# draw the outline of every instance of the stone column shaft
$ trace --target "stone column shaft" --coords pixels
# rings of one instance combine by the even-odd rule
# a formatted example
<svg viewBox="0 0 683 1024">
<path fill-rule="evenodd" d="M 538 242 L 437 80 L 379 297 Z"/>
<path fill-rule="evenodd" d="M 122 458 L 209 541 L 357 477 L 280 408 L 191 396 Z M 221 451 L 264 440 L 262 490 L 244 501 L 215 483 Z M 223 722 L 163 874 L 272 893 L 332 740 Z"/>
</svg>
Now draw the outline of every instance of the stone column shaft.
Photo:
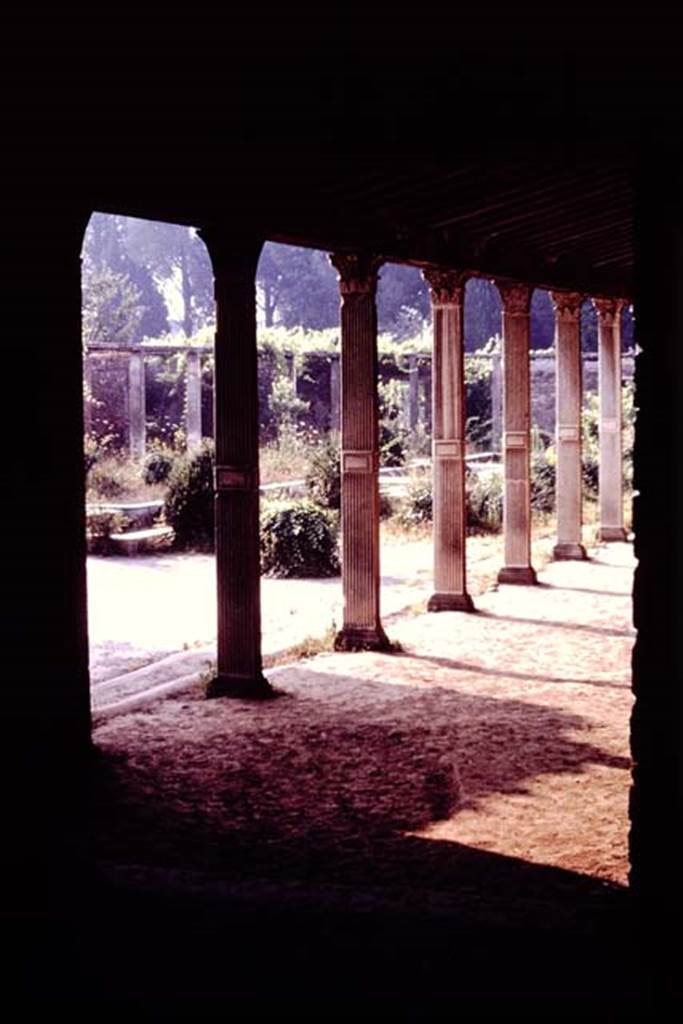
<svg viewBox="0 0 683 1024">
<path fill-rule="evenodd" d="M 131 353 L 129 357 L 128 376 L 128 408 L 129 430 L 129 448 L 131 457 L 135 459 L 142 459 L 145 453 L 146 435 L 145 377 L 144 358 L 143 353 Z"/>
<path fill-rule="evenodd" d="M 622 440 L 621 369 L 621 348 L 620 315 L 623 304 L 621 300 L 593 299 L 598 318 L 599 361 L 598 368 L 600 413 L 599 428 L 599 453 L 600 457 L 599 474 L 600 537 L 602 541 L 625 540 L 627 535 L 623 525 L 623 463 Z"/>
<path fill-rule="evenodd" d="M 379 462 L 377 392 L 377 322 L 375 301 L 378 259 L 359 255 L 334 254 L 329 258 L 339 273 L 341 297 L 341 364 L 342 578 L 344 601 L 344 622 L 335 642 L 337 649 L 387 649 L 389 644 L 381 625 L 379 609 L 379 497 L 378 474 Z"/>
<path fill-rule="evenodd" d="M 497 575 L 500 583 L 536 584 L 536 575 L 531 563 L 530 463 L 530 377 L 529 364 L 530 318 L 529 313 L 531 290 L 526 284 L 499 285 L 503 306 L 503 381 L 504 525 L 504 566 Z"/>
<path fill-rule="evenodd" d="M 473 611 L 473 603 L 466 589 L 465 412 L 464 369 L 464 325 L 463 321 L 465 274 L 428 269 L 423 274 L 431 289 L 433 329 L 432 381 L 434 586 L 435 590 L 428 603 L 428 611 L 452 610 Z"/>
<path fill-rule="evenodd" d="M 257 374 L 255 276 L 260 244 L 246 243 L 242 249 L 234 248 L 220 236 L 214 241 L 203 232 L 214 266 L 216 309 L 214 410 L 216 456 L 215 479 L 215 527 L 218 615 L 218 645 L 217 674 L 209 689 L 211 696 L 265 697 L 273 694 L 262 673 L 261 645 L 258 452 L 259 436 Z"/>
<path fill-rule="evenodd" d="M 580 333 L 581 294 L 554 292 L 552 298 L 555 308 L 556 325 L 555 334 L 556 364 L 556 448 L 557 455 L 556 474 L 557 538 L 553 553 L 555 559 L 586 559 L 586 551 L 582 544 L 581 414 L 582 391 L 582 365 Z"/>
<path fill-rule="evenodd" d="M 202 437 L 201 408 L 201 357 L 199 352 L 189 349 L 186 355 L 186 376 L 185 427 L 188 449 L 196 447 L 200 444 Z"/>
</svg>

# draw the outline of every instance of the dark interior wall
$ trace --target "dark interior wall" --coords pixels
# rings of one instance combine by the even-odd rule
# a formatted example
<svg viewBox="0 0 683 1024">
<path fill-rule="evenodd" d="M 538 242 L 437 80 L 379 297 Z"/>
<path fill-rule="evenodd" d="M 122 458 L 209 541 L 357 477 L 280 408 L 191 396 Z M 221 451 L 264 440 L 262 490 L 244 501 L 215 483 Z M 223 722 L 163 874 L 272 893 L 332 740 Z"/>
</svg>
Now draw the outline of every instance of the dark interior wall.
<svg viewBox="0 0 683 1024">
<path fill-rule="evenodd" d="M 643 924 L 652 940 L 656 956 L 665 961 L 673 955 L 664 931 L 665 922 L 676 930 L 681 907 L 680 836 L 683 773 L 681 769 L 681 685 L 683 665 L 680 639 L 682 570 L 680 532 L 681 490 L 681 433 L 680 396 L 683 332 L 683 191 L 680 178 L 680 147 L 676 142 L 651 141 L 643 152 L 639 173 L 636 242 L 637 268 L 636 337 L 642 351 L 636 361 L 636 420 L 634 470 L 634 509 L 635 553 L 638 560 L 634 586 L 634 624 L 638 632 L 633 655 L 633 685 L 636 701 L 632 721 L 632 751 L 635 764 L 631 806 L 631 882 L 640 902 Z"/>
<path fill-rule="evenodd" d="M 11 282 L 8 332 L 22 341 L 16 352 L 21 372 L 5 366 L 6 380 L 25 388 L 21 408 L 31 408 L 5 451 L 4 475 L 7 485 L 3 578 L 8 592 L 3 606 L 2 691 L 4 776 L 2 860 L 7 895 L 2 910 L 17 915 L 17 950 L 21 947 L 21 927 L 33 932 L 48 916 L 58 892 L 69 892 L 69 879 L 81 869 L 82 844 L 75 839 L 82 828 L 81 805 L 90 740 L 85 564 L 82 369 L 80 337 L 80 249 L 89 211 L 54 199 L 48 204 L 36 193 L 25 206 L 16 206 L 4 220 L 7 251 L 4 274 Z M 5 409 L 13 408 L 13 388 L 5 388 Z"/>
</svg>

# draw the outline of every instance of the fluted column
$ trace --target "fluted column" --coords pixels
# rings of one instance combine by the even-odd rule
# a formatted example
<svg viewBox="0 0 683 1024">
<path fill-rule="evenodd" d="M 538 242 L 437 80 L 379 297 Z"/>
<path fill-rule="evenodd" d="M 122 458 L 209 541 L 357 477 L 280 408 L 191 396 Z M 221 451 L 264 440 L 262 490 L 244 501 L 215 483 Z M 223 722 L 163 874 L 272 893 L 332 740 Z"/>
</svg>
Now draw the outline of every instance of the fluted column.
<svg viewBox="0 0 683 1024">
<path fill-rule="evenodd" d="M 582 541 L 581 413 L 582 389 L 582 370 L 580 332 L 580 315 L 582 296 L 577 293 L 552 292 L 551 295 L 555 310 L 556 388 L 556 450 L 557 454 L 556 475 L 557 539 L 553 552 L 554 558 L 560 560 L 587 558 Z"/>
<path fill-rule="evenodd" d="M 265 697 L 273 694 L 262 672 L 261 643 L 259 529 L 258 412 L 255 277 L 260 245 L 251 240 L 239 246 L 212 232 L 201 231 L 213 263 L 216 310 L 214 413 L 216 457 L 215 476 L 215 532 L 218 610 L 217 673 L 209 688 L 210 696 Z"/>
<path fill-rule="evenodd" d="M 599 481 L 600 539 L 604 541 L 625 540 L 627 535 L 623 525 L 623 463 L 622 440 L 621 367 L 621 344 L 620 317 L 623 301 L 611 299 L 593 299 L 598 319 L 599 353 L 598 369 L 600 414 L 599 423 Z"/>
<path fill-rule="evenodd" d="M 339 649 L 387 649 L 389 644 L 380 622 L 379 604 L 379 522 L 377 376 L 377 323 L 375 299 L 379 259 L 359 254 L 334 254 L 330 258 L 338 272 L 341 297 L 341 381 L 342 537 L 342 576 L 344 603 L 343 627 L 334 644 Z"/>
<path fill-rule="evenodd" d="M 472 611 L 474 605 L 466 589 L 465 416 L 464 369 L 464 326 L 463 322 L 465 274 L 451 271 L 427 270 L 422 273 L 430 287 L 433 327 L 432 380 L 432 404 L 434 591 L 428 602 L 428 611 Z"/>
<path fill-rule="evenodd" d="M 128 376 L 128 410 L 129 432 L 129 449 L 131 457 L 135 459 L 142 459 L 145 453 L 146 437 L 145 373 L 144 368 L 144 358 L 142 353 L 134 352 L 129 355 Z"/>
<path fill-rule="evenodd" d="M 503 400 L 504 506 L 504 566 L 497 575 L 500 583 L 536 584 L 536 574 L 531 565 L 531 526 L 529 474 L 530 466 L 530 376 L 529 372 L 530 310 L 531 288 L 523 284 L 498 284 L 503 306 Z"/>
<path fill-rule="evenodd" d="M 202 437 L 201 410 L 201 355 L 197 350 L 188 349 L 186 357 L 185 429 L 188 449 L 196 447 L 200 444 Z"/>
</svg>

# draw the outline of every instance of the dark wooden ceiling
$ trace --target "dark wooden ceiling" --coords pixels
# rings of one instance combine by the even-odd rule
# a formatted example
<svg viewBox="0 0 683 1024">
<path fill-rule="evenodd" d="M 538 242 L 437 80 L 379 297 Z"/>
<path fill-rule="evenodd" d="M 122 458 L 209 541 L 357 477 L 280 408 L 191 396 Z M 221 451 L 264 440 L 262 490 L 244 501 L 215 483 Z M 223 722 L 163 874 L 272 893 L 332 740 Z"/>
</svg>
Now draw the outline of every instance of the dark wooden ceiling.
<svg viewBox="0 0 683 1024">
<path fill-rule="evenodd" d="M 276 18 L 255 7 L 249 26 L 227 17 L 220 29 L 199 18 L 165 22 L 160 36 L 159 22 L 108 20 L 106 35 L 94 24 L 95 44 L 62 31 L 61 47 L 48 36 L 17 110 L 24 137 L 25 178 L 43 195 L 47 186 L 95 208 L 219 228 L 228 236 L 248 234 L 330 250 L 364 248 L 395 261 L 452 266 L 490 277 L 521 279 L 535 285 L 630 297 L 633 289 L 635 173 L 655 112 L 669 116 L 678 105 L 676 46 L 661 50 L 663 40 L 620 13 L 621 42 L 617 45 L 613 20 L 593 16 L 585 32 L 577 20 L 553 23 L 533 12 L 483 9 L 467 23 L 415 11 L 401 22 L 345 8 L 335 19 L 324 4 L 298 19 L 289 7 Z"/>
</svg>

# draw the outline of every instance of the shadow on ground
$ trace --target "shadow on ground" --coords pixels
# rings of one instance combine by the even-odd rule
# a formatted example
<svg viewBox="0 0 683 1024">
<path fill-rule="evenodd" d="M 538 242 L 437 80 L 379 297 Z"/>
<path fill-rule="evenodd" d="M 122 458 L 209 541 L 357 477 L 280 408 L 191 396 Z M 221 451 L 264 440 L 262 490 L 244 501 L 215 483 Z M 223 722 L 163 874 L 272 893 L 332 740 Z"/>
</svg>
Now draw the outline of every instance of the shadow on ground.
<svg viewBox="0 0 683 1024">
<path fill-rule="evenodd" d="M 301 689 L 274 703 L 207 702 L 199 696 L 163 702 L 163 717 L 149 710 L 115 720 L 96 732 L 98 751 L 91 779 L 89 815 L 94 871 L 79 878 L 61 913 L 68 921 L 45 977 L 51 998 L 143 1019 L 203 1019 L 232 1011 L 240 1019 L 293 1011 L 313 1016 L 363 1010 L 408 1020 L 463 1015 L 466 1020 L 523 1007 L 527 1016 L 558 1017 L 591 1007 L 587 1019 L 625 1019 L 643 995 L 636 978 L 627 891 L 586 876 L 406 834 L 495 792 L 520 792 L 538 772 L 579 772 L 590 763 L 627 766 L 599 749 L 572 737 L 582 726 L 580 717 L 522 701 L 476 697 L 435 686 L 426 690 L 308 671 L 310 697 Z M 341 683 L 357 693 L 353 712 L 338 696 Z"/>
</svg>

